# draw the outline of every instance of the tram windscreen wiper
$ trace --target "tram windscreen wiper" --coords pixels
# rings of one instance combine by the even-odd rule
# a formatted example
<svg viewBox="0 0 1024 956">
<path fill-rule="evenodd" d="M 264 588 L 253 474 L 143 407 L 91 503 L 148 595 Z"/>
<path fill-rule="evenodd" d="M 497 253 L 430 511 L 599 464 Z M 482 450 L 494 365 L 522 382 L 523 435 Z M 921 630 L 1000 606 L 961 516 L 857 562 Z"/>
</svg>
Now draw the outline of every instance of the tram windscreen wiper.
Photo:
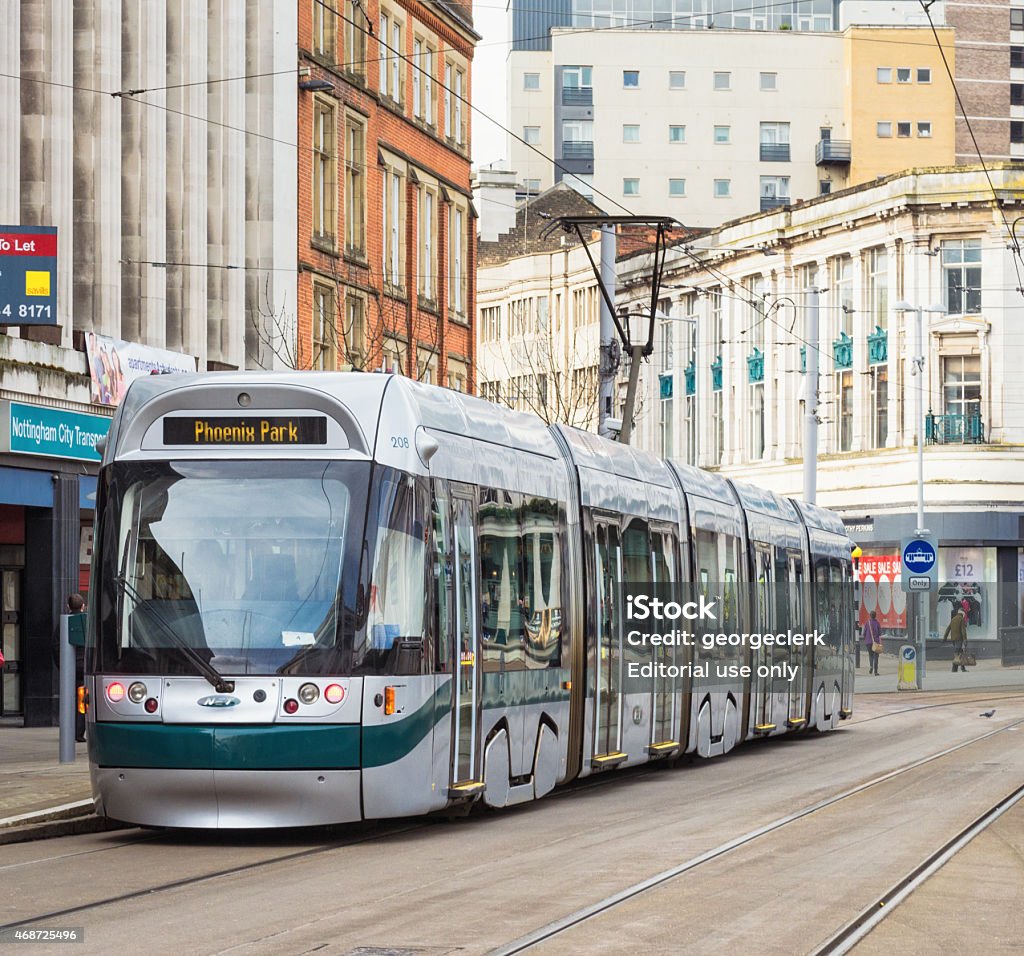
<svg viewBox="0 0 1024 956">
<path fill-rule="evenodd" d="M 153 619 L 202 676 L 213 686 L 218 693 L 231 693 L 234 688 L 234 683 L 227 680 L 207 661 L 170 625 L 151 602 L 146 606 Z M 141 607 L 145 600 L 133 586 L 129 583 L 124 575 L 117 575 L 114 579 L 119 589 L 133 601 L 136 607 Z"/>
</svg>

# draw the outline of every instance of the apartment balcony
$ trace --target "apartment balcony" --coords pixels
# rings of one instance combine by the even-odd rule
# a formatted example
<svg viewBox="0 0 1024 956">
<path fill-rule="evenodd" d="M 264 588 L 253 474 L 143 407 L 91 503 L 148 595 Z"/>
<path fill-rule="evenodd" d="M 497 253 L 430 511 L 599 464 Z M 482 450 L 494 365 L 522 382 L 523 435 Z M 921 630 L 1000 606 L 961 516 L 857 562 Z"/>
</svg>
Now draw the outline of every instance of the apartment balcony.
<svg viewBox="0 0 1024 956">
<path fill-rule="evenodd" d="M 593 106 L 593 91 L 592 87 L 562 87 L 562 106 Z"/>
<path fill-rule="evenodd" d="M 562 159 L 593 159 L 594 155 L 594 145 L 593 141 L 582 141 L 574 140 L 562 142 Z"/>
<path fill-rule="evenodd" d="M 925 432 L 926 442 L 930 444 L 973 444 L 984 443 L 985 437 L 983 421 L 979 412 L 970 414 L 953 414 L 939 415 L 929 414 L 925 416 Z"/>
<path fill-rule="evenodd" d="M 788 143 L 780 144 L 760 143 L 760 162 L 789 162 L 791 158 L 790 151 L 790 146 Z"/>
<path fill-rule="evenodd" d="M 816 146 L 815 155 L 815 162 L 817 166 L 838 165 L 849 165 L 851 161 L 851 141 L 829 139 L 819 141 Z"/>
<path fill-rule="evenodd" d="M 786 206 L 791 203 L 791 198 L 787 196 L 762 196 L 760 199 L 760 211 L 764 212 Z"/>
</svg>

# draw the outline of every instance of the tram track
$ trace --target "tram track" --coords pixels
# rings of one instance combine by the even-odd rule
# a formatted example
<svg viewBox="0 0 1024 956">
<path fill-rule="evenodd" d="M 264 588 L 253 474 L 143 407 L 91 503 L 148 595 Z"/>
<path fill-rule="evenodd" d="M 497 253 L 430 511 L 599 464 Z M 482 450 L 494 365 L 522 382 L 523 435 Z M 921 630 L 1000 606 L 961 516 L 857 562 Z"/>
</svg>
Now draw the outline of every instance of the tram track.
<svg viewBox="0 0 1024 956">
<path fill-rule="evenodd" d="M 1023 725 L 1022 717 L 1010 723 L 906 764 L 778 818 L 708 850 L 684 862 L 662 871 L 487 952 L 487 956 L 512 956 L 559 937 L 570 930 L 728 854 L 806 818 L 934 762 Z M 920 870 L 924 879 L 978 832 L 1024 796 L 1023 786 L 981 817 L 928 858 L 922 868 L 930 865 L 929 861 L 943 859 L 932 869 Z M 875 908 L 885 909 L 877 902 L 853 919 L 836 937 L 845 932 L 853 934 L 873 918 Z M 882 900 L 905 891 L 909 893 L 918 883 L 912 883 L 918 868 L 913 873 L 899 882 Z M 823 948 L 814 951 L 814 956 L 849 951 Z M 877 918 L 855 941 L 861 939 L 877 922 Z M 989 820 L 988 816 L 1004 803 L 1004 807 Z M 970 838 L 963 841 L 964 832 L 971 832 Z M 983 819 L 988 821 L 977 830 Z"/>
<path fill-rule="evenodd" d="M 1024 784 L 1001 799 L 927 857 L 896 883 L 883 895 L 866 907 L 841 929 L 812 952 L 811 956 L 842 956 L 850 951 L 869 934 L 901 903 L 908 898 L 961 850 L 1024 798 Z"/>
<path fill-rule="evenodd" d="M 1023 724 L 1022 718 L 896 768 L 726 842 L 696 857 L 535 931 L 491 952 L 497 954 L 520 952 L 664 883 L 796 821 L 873 787 Z M 126 902 L 233 877 L 241 873 L 262 870 L 332 853 L 350 847 L 407 835 L 435 827 L 443 818 L 434 816 L 401 825 L 369 824 L 365 832 L 350 838 L 162 882 L 34 915 L 0 925 L 0 929 L 12 929 L 53 922 Z M 180 839 L 181 831 L 161 831 L 150 834 L 139 834 L 110 846 L 88 849 L 83 854 L 112 852 L 137 844 Z M 587 778 L 555 792 L 547 800 L 570 796 L 583 791 L 617 785 L 617 775 L 600 775 Z M 61 860 L 74 854 L 65 853 L 9 865 L 16 868 Z M 663 772 L 659 764 L 649 764 L 630 774 L 633 780 Z M 1005 698 L 973 698 L 969 700 L 952 701 L 925 706 L 940 707 L 969 704 Z M 916 707 L 864 720 L 870 720 L 921 709 Z M 233 838 L 229 836 L 224 839 L 230 844 Z"/>
</svg>

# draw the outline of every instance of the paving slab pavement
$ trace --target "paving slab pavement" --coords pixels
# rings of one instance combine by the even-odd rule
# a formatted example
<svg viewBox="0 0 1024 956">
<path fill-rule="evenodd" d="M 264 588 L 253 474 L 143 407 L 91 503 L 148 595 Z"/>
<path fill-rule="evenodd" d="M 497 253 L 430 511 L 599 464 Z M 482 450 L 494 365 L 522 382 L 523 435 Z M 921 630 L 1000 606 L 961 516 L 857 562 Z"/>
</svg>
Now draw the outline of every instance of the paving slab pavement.
<svg viewBox="0 0 1024 956">
<path fill-rule="evenodd" d="M 0 828 L 10 819 L 84 801 L 91 801 L 91 795 L 86 743 L 76 744 L 76 761 L 65 765 L 59 762 L 58 731 L 57 727 L 25 728 L 18 720 L 0 719 Z M 87 806 L 83 812 L 91 812 Z"/>
</svg>

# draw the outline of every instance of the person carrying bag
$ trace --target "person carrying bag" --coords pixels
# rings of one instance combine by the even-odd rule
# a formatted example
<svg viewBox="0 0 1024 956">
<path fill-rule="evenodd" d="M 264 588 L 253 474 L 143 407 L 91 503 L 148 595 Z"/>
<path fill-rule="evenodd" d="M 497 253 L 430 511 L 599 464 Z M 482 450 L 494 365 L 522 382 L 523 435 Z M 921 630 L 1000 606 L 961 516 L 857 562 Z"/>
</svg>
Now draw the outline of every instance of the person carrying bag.
<svg viewBox="0 0 1024 956">
<path fill-rule="evenodd" d="M 966 673 L 967 653 L 966 649 L 967 635 L 966 618 L 962 609 L 954 607 L 950 620 L 943 635 L 943 641 L 952 640 L 954 655 L 952 661 L 952 672 L 956 672 L 958 668 Z"/>
<path fill-rule="evenodd" d="M 872 611 L 869 618 L 865 623 L 863 630 L 863 639 L 869 655 L 869 675 L 879 676 L 878 666 L 880 655 L 883 649 L 881 641 L 881 626 L 877 619 L 877 611 Z"/>
</svg>

